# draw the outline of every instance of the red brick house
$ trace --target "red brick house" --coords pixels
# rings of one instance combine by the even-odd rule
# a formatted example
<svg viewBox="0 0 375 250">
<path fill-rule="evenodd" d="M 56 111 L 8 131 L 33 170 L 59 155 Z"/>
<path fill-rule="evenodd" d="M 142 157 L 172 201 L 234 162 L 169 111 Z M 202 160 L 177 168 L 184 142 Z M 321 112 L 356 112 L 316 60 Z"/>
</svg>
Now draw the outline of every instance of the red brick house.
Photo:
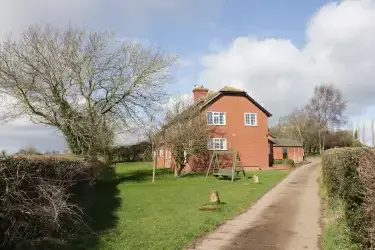
<svg viewBox="0 0 375 250">
<path fill-rule="evenodd" d="M 225 87 L 217 92 L 210 91 L 202 86 L 201 87 L 196 85 L 193 90 L 194 100 L 194 105 L 199 105 L 201 113 L 205 114 L 207 121 L 207 126 L 212 127 L 211 139 L 207 142 L 210 150 L 224 150 L 235 149 L 239 154 L 242 166 L 246 168 L 267 168 L 271 166 L 273 160 L 272 156 L 273 152 L 272 147 L 273 142 L 268 139 L 268 118 L 273 115 L 269 112 L 244 91 L 231 87 Z M 157 156 L 157 167 L 170 167 L 172 163 L 172 156 L 168 149 L 161 148 L 156 152 Z"/>
<path fill-rule="evenodd" d="M 295 163 L 301 162 L 303 161 L 304 155 L 304 149 L 302 143 L 296 140 L 288 139 L 272 139 L 274 138 L 270 139 L 274 142 L 273 147 L 273 158 L 276 159 L 293 159 Z"/>
</svg>

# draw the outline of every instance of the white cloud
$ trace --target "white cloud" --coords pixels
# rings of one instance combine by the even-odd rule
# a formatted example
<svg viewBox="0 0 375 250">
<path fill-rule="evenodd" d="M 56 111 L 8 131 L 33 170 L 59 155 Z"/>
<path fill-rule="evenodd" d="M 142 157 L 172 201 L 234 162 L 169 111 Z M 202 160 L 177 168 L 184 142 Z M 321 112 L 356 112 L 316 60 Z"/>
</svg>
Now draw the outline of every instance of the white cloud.
<svg viewBox="0 0 375 250">
<path fill-rule="evenodd" d="M 109 29 L 121 32 L 141 33 L 145 28 L 153 23 L 155 18 L 169 19 L 171 21 L 184 21 L 190 19 L 191 15 L 195 15 L 197 19 L 201 18 L 205 19 L 219 10 L 224 0 L 208 0 L 204 1 L 194 0 L 111 0 L 104 1 L 100 0 L 36 0 L 32 1 L 28 0 L 21 0 L 17 1 L 9 0 L 2 0 L 0 11 L 0 37 L 11 30 L 13 34 L 18 34 L 31 25 L 37 23 L 51 23 L 55 25 L 62 25 L 73 24 L 95 29 Z"/>
<path fill-rule="evenodd" d="M 46 151 L 58 150 L 61 152 L 67 148 L 63 138 L 60 133 L 53 129 L 40 125 L 33 124 L 29 122 L 21 120 L 16 121 L 8 123 L 0 126 L 0 149 L 5 149 L 12 153 L 17 152 L 20 148 L 30 146 L 35 146 L 39 150 L 43 152 Z"/>
<path fill-rule="evenodd" d="M 254 37 L 240 37 L 234 40 L 232 44 L 219 52 L 204 56 L 201 61 L 205 69 L 201 72 L 199 82 L 208 87 L 217 89 L 232 82 L 238 87 L 243 88 L 258 101 L 264 103 L 265 107 L 276 117 L 286 114 L 295 108 L 306 104 L 315 85 L 328 82 L 336 84 L 343 92 L 349 106 L 348 113 L 356 116 L 365 111 L 367 107 L 374 104 L 375 85 L 374 81 L 375 77 L 375 1 L 365 0 L 352 1 L 348 0 L 340 3 L 332 3 L 324 6 L 312 17 L 306 28 L 307 44 L 302 48 L 297 48 L 291 41 L 282 39 L 270 39 L 260 40 Z"/>
<path fill-rule="evenodd" d="M 65 26 L 69 24 L 95 30 L 113 30 L 119 36 L 149 44 L 151 42 L 142 38 L 145 32 L 154 24 L 155 20 L 160 21 L 168 21 L 171 23 L 179 24 L 191 19 L 192 14 L 195 16 L 194 21 L 198 23 L 200 19 L 208 19 L 218 11 L 224 0 L 208 0 L 204 1 L 196 0 L 111 0 L 104 1 L 100 0 L 20 0 L 16 1 L 10 0 L 2 0 L 0 10 L 0 39 L 10 31 L 16 38 L 19 34 L 30 26 L 36 24 L 51 24 L 55 26 Z M 50 128 L 30 123 L 23 120 L 18 120 L 4 125 L 0 125 L 0 149 L 6 149 L 13 152 L 24 146 L 34 145 L 43 151 L 48 150 L 61 150 L 66 147 L 64 140 L 61 134 Z M 135 138 L 121 138 L 121 141 L 125 143 L 133 142 Z M 0 111 L 4 107 L 4 103 L 1 104 Z M 184 64 L 188 64 L 187 60 Z"/>
</svg>

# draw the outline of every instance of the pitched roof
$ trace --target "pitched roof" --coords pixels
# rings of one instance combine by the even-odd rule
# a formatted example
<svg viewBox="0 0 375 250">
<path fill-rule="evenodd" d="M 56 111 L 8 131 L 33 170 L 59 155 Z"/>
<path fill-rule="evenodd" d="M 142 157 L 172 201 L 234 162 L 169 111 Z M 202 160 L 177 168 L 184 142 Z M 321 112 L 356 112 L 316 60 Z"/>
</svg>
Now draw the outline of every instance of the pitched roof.
<svg viewBox="0 0 375 250">
<path fill-rule="evenodd" d="M 217 92 L 210 90 L 208 92 L 206 96 L 197 100 L 196 102 L 189 107 L 167 124 L 163 126 L 163 130 L 164 129 L 168 127 L 178 120 L 183 119 L 188 117 L 190 112 L 195 108 L 202 109 L 206 106 L 220 98 L 221 96 L 226 95 L 239 95 L 244 96 L 265 113 L 269 118 L 273 115 L 265 109 L 245 92 L 244 90 L 240 89 L 230 86 L 225 86 Z"/>
<path fill-rule="evenodd" d="M 268 136 L 272 139 L 273 139 L 277 138 L 270 132 L 268 132 Z"/>
<path fill-rule="evenodd" d="M 224 87 L 218 91 L 222 92 L 245 92 L 244 90 L 240 89 L 230 86 L 226 86 Z"/>
<path fill-rule="evenodd" d="M 276 144 L 273 146 L 286 147 L 302 147 L 303 145 L 299 141 L 291 139 L 272 139 L 272 141 Z"/>
<path fill-rule="evenodd" d="M 233 86 L 225 86 L 225 87 L 221 89 L 217 92 L 210 91 L 208 92 L 207 97 L 201 108 L 202 108 L 219 99 L 221 96 L 226 95 L 243 96 L 247 98 L 249 100 L 270 118 L 273 115 L 271 113 L 267 111 L 264 107 L 257 102 L 244 91 L 244 90 L 232 87 Z M 196 104 L 202 104 L 198 102 L 197 102 Z"/>
</svg>

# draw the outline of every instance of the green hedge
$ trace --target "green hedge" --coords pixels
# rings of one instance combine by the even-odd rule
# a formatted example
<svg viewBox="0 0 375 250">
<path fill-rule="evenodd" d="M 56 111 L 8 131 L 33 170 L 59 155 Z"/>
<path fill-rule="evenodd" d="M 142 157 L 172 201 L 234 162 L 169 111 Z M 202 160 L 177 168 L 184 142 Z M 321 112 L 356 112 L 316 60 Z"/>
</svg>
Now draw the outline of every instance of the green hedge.
<svg viewBox="0 0 375 250">
<path fill-rule="evenodd" d="M 294 167 L 294 160 L 292 159 L 275 159 L 273 162 L 273 164 L 277 165 L 278 164 L 293 165 Z"/>
<path fill-rule="evenodd" d="M 349 226 L 351 238 L 353 242 L 361 244 L 363 249 L 372 249 L 375 244 L 375 231 L 375 217 L 374 213 L 375 199 L 375 193 L 373 188 L 375 188 L 375 150 L 367 148 L 340 148 L 326 151 L 323 157 L 323 179 L 327 189 L 329 200 L 339 199 L 343 201 L 345 214 L 345 219 Z"/>
<path fill-rule="evenodd" d="M 77 159 L 71 159 L 51 157 L 36 156 L 18 157 L 0 158 L 0 248 L 11 249 L 27 249 L 38 248 L 37 245 L 47 241 L 62 242 L 73 233 L 77 231 L 85 230 L 86 226 L 83 222 L 82 204 L 84 203 L 87 196 L 87 187 L 91 186 L 95 178 L 95 168 L 96 164 Z"/>
</svg>

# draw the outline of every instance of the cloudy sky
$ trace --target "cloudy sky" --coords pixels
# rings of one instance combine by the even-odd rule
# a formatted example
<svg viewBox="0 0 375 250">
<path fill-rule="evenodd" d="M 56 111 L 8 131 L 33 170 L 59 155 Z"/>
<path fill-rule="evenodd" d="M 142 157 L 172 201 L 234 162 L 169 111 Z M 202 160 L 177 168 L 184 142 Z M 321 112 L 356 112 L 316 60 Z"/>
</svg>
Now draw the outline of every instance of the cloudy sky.
<svg viewBox="0 0 375 250">
<path fill-rule="evenodd" d="M 227 0 L 106 0 L 32 0 L 2 0 L 0 11 L 0 38 L 10 31 L 16 36 L 30 25 L 37 23 L 51 23 L 58 26 L 65 26 L 71 24 L 93 30 L 113 30 L 118 38 L 139 40 L 162 47 L 166 51 L 179 54 L 182 60 L 182 67 L 175 75 L 176 80 L 171 89 L 171 93 L 190 93 L 193 85 L 198 83 L 215 90 L 225 85 L 233 85 L 244 89 L 267 108 L 273 114 L 275 119 L 306 103 L 315 85 L 323 83 L 332 83 L 337 85 L 343 92 L 349 106 L 347 113 L 353 119 L 360 117 L 371 118 L 375 116 L 375 49 L 375 0 L 359 0 L 335 1 L 311 0 L 307 1 L 295 0 L 242 0 L 231 1 Z M 14 151 L 23 146 L 34 145 L 42 150 L 63 150 L 66 144 L 56 131 L 24 121 L 15 121 L 2 126 L 0 130 L 0 148 Z"/>
</svg>

